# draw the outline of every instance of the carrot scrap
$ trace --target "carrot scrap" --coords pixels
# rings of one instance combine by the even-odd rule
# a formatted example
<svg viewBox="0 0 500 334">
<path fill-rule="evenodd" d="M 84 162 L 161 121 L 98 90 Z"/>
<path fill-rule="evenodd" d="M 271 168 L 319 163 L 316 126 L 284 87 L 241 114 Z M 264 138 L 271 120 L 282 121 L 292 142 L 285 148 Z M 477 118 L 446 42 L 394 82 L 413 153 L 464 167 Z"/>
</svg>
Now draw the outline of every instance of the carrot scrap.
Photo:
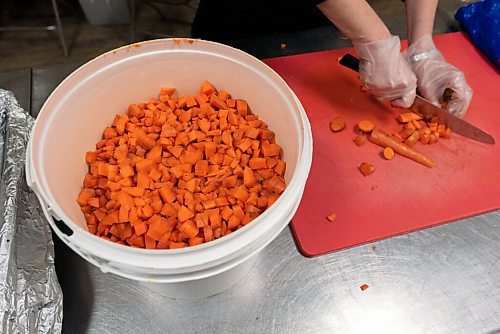
<svg viewBox="0 0 500 334">
<path fill-rule="evenodd" d="M 361 173 L 365 176 L 371 175 L 375 170 L 375 166 L 371 164 L 369 164 L 365 162 L 364 162 L 358 167 Z"/>
<path fill-rule="evenodd" d="M 363 145 L 366 141 L 365 137 L 361 135 L 357 135 L 353 140 L 356 145 L 359 146 Z"/>
<path fill-rule="evenodd" d="M 335 214 L 331 214 L 327 216 L 326 219 L 331 222 L 335 221 L 336 220 L 336 216 L 338 215 Z"/>
<path fill-rule="evenodd" d="M 421 116 L 417 114 L 412 112 L 407 112 L 409 113 L 403 113 L 399 114 L 398 119 L 399 122 L 404 123 L 409 123 L 409 122 L 421 120 L 422 118 Z"/>
<path fill-rule="evenodd" d="M 335 117 L 330 123 L 330 130 L 333 132 L 339 132 L 341 131 L 346 127 L 344 119 L 341 117 Z"/>
<path fill-rule="evenodd" d="M 175 88 L 167 87 L 161 88 L 159 96 L 138 104 L 130 104 L 125 114 L 116 116 L 111 125 L 104 128 L 101 139 L 96 144 L 96 150 L 84 153 L 88 170 L 83 179 L 83 187 L 77 198 L 90 232 L 104 239 L 128 246 L 150 249 L 174 249 L 194 246 L 223 237 L 248 224 L 273 204 L 286 189 L 285 181 L 286 163 L 281 159 L 282 148 L 276 141 L 274 132 L 250 110 L 247 101 L 231 97 L 230 93 L 224 90 L 217 90 L 210 82 L 204 81 L 196 95 L 175 97 Z"/>
</svg>

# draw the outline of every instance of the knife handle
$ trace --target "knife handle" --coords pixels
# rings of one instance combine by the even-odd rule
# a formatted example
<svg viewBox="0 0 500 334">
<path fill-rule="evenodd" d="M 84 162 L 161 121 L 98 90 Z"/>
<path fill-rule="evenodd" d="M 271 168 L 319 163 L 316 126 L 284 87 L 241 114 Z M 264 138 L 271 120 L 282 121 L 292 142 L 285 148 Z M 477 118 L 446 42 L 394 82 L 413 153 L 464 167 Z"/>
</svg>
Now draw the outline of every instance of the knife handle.
<svg viewBox="0 0 500 334">
<path fill-rule="evenodd" d="M 352 55 L 348 53 L 347 53 L 339 60 L 339 64 L 340 64 L 356 72 L 359 72 L 359 59 Z"/>
</svg>

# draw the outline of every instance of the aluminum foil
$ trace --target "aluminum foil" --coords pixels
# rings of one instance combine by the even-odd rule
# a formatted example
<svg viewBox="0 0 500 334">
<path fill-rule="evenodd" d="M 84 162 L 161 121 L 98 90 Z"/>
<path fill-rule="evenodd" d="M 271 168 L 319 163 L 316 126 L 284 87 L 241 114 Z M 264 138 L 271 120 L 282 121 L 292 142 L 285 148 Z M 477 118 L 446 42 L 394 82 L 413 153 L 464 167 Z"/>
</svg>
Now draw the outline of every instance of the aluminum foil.
<svg viewBox="0 0 500 334">
<path fill-rule="evenodd" d="M 27 185 L 25 179 L 25 154 L 30 131 L 34 121 L 32 117 L 20 107 L 11 92 L 0 89 L 0 164 L 1 168 L 0 191 L 0 209 L 2 213 L 0 220 L 0 312 L 1 322 L 0 333 L 60 333 L 62 328 L 62 292 L 57 279 L 54 263 L 54 248 L 50 228 L 44 217 L 37 198 Z"/>
</svg>

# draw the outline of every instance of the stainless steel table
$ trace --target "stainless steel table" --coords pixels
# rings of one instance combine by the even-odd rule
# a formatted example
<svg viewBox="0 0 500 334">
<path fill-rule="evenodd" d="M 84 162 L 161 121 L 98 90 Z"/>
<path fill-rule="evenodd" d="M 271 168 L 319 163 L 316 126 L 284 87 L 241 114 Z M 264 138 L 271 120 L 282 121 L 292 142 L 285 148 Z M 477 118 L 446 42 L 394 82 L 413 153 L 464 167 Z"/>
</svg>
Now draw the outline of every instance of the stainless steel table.
<svg viewBox="0 0 500 334">
<path fill-rule="evenodd" d="M 218 295 L 195 301 L 175 300 L 159 295 L 140 284 L 111 274 L 104 274 L 80 258 L 54 236 L 56 247 L 56 268 L 64 294 L 64 317 L 63 328 L 65 333 L 408 333 L 500 333 L 500 210 L 440 226 L 314 258 L 306 258 L 298 252 L 288 228 L 263 251 L 251 272 L 232 288 Z M 35 115 L 52 89 L 79 64 L 62 65 L 0 74 L 0 87 L 13 90 L 23 106 Z M 313 51 L 301 49 L 299 41 L 295 50 L 258 50 L 253 54 L 272 56 L 290 52 Z M 345 45 L 343 40 L 335 39 L 326 45 L 317 45 L 316 49 L 335 48 Z M 257 45 L 274 45 L 274 41 L 263 44 L 254 40 Z M 364 284 L 370 286 L 364 292 L 359 287 Z M 324 36 L 334 32 L 317 31 Z M 298 36 L 284 36 L 290 40 Z"/>
</svg>

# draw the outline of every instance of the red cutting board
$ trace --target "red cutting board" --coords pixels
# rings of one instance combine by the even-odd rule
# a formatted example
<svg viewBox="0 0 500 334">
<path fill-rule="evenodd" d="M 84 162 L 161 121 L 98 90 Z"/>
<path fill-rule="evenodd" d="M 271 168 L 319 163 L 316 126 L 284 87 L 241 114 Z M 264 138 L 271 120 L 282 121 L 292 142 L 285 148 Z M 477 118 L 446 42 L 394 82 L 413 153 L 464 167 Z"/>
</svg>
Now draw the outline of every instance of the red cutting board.
<svg viewBox="0 0 500 334">
<path fill-rule="evenodd" d="M 461 32 L 435 36 L 435 43 L 449 62 L 464 71 L 467 79 L 474 92 L 474 96 L 465 119 L 491 134 L 498 143 L 493 146 L 480 143 L 455 135 L 449 140 L 442 139 L 435 145 L 416 145 L 417 149 L 422 151 L 437 162 L 437 167 L 431 169 L 398 155 L 390 162 L 380 156 L 381 148 L 368 142 L 358 148 L 352 141 L 356 134 L 355 127 L 359 120 L 371 120 L 379 127 L 391 133 L 401 130 L 395 118 L 399 110 L 380 103 L 361 90 L 357 74 L 339 65 L 337 59 L 353 49 L 328 51 L 270 59 L 264 61 L 278 72 L 295 92 L 305 109 L 312 126 L 314 145 L 312 168 L 300 206 L 292 222 L 293 231 L 300 249 L 306 256 L 313 256 L 464 218 L 500 208 L 500 75 Z M 338 134 L 329 131 L 329 121 L 336 116 L 342 116 L 346 122 L 346 129 Z M 361 162 L 368 162 L 377 166 L 374 174 L 364 177 L 357 168 Z M 337 217 L 333 222 L 326 221 L 325 216 L 336 213 Z"/>
</svg>

